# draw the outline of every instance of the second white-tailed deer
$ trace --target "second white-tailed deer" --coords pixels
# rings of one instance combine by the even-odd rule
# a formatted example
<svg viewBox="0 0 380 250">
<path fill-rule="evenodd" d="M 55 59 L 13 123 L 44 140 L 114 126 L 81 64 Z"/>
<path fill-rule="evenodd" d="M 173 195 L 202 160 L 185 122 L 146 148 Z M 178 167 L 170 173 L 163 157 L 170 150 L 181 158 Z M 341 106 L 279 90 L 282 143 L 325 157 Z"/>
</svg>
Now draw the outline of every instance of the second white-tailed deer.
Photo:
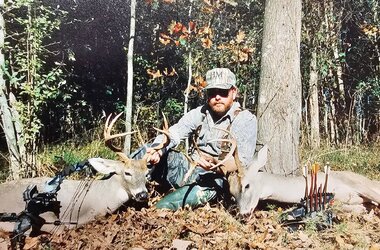
<svg viewBox="0 0 380 250">
<path fill-rule="evenodd" d="M 246 169 L 239 166 L 237 173 L 230 175 L 228 179 L 231 193 L 236 200 L 241 214 L 250 214 L 255 208 L 260 200 L 272 200 L 287 203 L 298 203 L 304 197 L 305 193 L 306 177 L 309 184 L 311 183 L 310 176 L 287 177 L 275 174 L 264 172 L 258 172 L 265 164 L 267 159 L 267 148 L 265 145 L 258 153 L 251 165 Z M 347 171 L 330 171 L 328 178 L 327 192 L 333 193 L 335 195 L 334 199 L 341 202 L 345 210 L 350 211 L 364 211 L 368 205 L 372 204 L 376 206 L 380 205 L 380 183 L 369 179 L 359 174 Z M 316 185 L 321 186 L 325 179 L 325 174 L 319 172 Z"/>
<path fill-rule="evenodd" d="M 119 114 L 110 122 L 110 115 L 107 119 L 104 131 L 104 137 L 106 145 L 112 150 L 118 154 L 120 161 L 98 158 L 92 158 L 87 161 L 100 173 L 109 175 L 108 179 L 100 180 L 63 180 L 57 195 L 57 199 L 60 203 L 60 210 L 58 216 L 50 212 L 42 214 L 41 217 L 45 219 L 47 223 L 43 224 L 41 230 L 49 232 L 58 227 L 52 223 L 59 221 L 59 224 L 70 226 L 76 226 L 92 220 L 97 216 L 102 216 L 115 211 L 126 202 L 131 199 L 139 201 L 146 201 L 148 198 L 148 192 L 146 186 L 148 170 L 147 165 L 147 159 L 150 155 L 146 155 L 140 160 L 129 159 L 118 146 L 113 145 L 112 140 L 119 137 L 125 136 L 128 133 L 123 133 L 111 135 L 111 131 L 114 124 L 121 114 Z M 25 209 L 25 203 L 23 199 L 23 193 L 29 185 L 37 185 L 38 190 L 43 190 L 46 182 L 51 178 L 29 178 L 0 184 L 0 213 L 19 213 Z M 163 142 L 153 149 L 158 150 L 164 147 L 169 143 L 168 125 L 164 116 L 164 130 L 156 129 L 166 135 Z M 0 222 L 0 229 L 10 232 L 14 229 L 14 223 L 6 222 Z"/>
</svg>

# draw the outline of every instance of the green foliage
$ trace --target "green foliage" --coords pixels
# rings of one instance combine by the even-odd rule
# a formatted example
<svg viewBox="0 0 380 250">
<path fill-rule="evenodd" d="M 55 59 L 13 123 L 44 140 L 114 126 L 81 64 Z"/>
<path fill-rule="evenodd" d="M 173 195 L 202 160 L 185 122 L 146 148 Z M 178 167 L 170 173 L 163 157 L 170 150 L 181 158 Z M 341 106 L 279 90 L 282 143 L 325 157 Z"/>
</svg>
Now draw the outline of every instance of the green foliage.
<svg viewBox="0 0 380 250">
<path fill-rule="evenodd" d="M 366 81 L 360 81 L 358 84 L 357 89 L 356 91 L 361 94 L 364 95 L 368 96 L 372 96 L 378 99 L 380 98 L 380 78 L 370 78 Z"/>
<path fill-rule="evenodd" d="M 166 104 L 164 108 L 163 107 L 163 112 L 166 114 L 170 114 L 170 116 L 169 121 L 174 122 L 178 121 L 182 116 L 183 114 L 183 102 L 177 100 L 173 98 L 169 98 L 166 102 Z"/>
<path fill-rule="evenodd" d="M 277 207 L 276 204 L 267 204 L 266 209 L 270 211 L 272 211 L 276 210 Z"/>
<path fill-rule="evenodd" d="M 335 224 L 334 227 L 336 230 L 338 234 L 344 234 L 349 233 L 349 229 L 347 223 L 343 222 L 344 223 Z"/>
<path fill-rule="evenodd" d="M 115 153 L 108 149 L 104 144 L 104 140 L 98 139 L 94 139 L 93 141 L 89 141 L 86 143 L 80 142 L 81 144 L 69 141 L 64 143 L 44 148 L 42 152 L 37 155 L 38 162 L 40 163 L 40 174 L 49 175 L 53 175 L 64 167 L 72 165 L 81 161 L 86 160 L 93 157 L 100 157 L 110 159 L 116 159 Z"/>
<path fill-rule="evenodd" d="M 9 86 L 10 90 L 16 97 L 16 101 L 12 104 L 16 109 L 20 115 L 20 121 L 23 129 L 20 143 L 24 144 L 28 153 L 35 154 L 36 142 L 43 126 L 41 121 L 41 117 L 46 108 L 48 101 L 57 97 L 61 86 L 67 84 L 63 78 L 64 74 L 61 63 L 57 62 L 53 65 L 49 65 L 47 62 L 48 55 L 55 52 L 49 50 L 51 34 L 59 28 L 61 18 L 66 14 L 62 10 L 45 7 L 41 1 L 37 0 L 19 0 L 17 1 L 8 2 L 7 11 L 5 17 L 7 30 L 6 45 L 5 49 L 7 58 L 6 62 L 5 75 L 10 84 Z"/>
</svg>

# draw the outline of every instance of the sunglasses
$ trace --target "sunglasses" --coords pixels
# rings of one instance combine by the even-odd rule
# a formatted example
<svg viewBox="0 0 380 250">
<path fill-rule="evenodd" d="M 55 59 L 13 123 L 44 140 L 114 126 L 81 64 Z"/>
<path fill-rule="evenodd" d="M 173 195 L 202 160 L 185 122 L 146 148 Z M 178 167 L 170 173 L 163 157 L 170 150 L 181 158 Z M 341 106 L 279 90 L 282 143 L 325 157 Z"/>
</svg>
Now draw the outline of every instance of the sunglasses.
<svg viewBox="0 0 380 250">
<path fill-rule="evenodd" d="M 229 90 L 231 89 L 210 89 L 208 90 L 207 91 L 207 97 L 210 98 L 216 97 L 218 95 L 223 98 L 228 97 L 229 93 Z"/>
</svg>

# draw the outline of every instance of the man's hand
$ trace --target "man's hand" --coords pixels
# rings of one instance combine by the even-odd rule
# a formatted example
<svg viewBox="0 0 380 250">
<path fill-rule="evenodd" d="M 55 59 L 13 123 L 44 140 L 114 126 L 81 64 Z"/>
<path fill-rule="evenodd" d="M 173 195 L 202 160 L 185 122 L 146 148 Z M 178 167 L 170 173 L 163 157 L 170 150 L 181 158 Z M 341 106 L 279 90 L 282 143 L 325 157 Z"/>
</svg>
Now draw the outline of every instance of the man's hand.
<svg viewBox="0 0 380 250">
<path fill-rule="evenodd" d="M 237 168 L 234 158 L 232 157 L 226 161 L 224 163 L 222 166 L 216 169 L 210 169 L 214 166 L 220 162 L 220 160 L 218 160 L 211 156 L 206 154 L 203 154 L 199 159 L 195 160 L 195 163 L 199 166 L 208 171 L 210 170 L 221 173 L 234 172 L 238 169 Z"/>
<path fill-rule="evenodd" d="M 237 171 L 238 167 L 237 168 L 235 160 L 232 156 L 231 158 L 226 161 L 225 161 L 223 165 L 224 165 L 226 171 L 229 172 L 233 172 Z"/>
<path fill-rule="evenodd" d="M 212 166 L 211 162 L 202 158 L 200 159 L 199 159 L 195 161 L 196 165 L 200 166 L 201 167 L 206 170 L 210 170 L 210 169 Z"/>
<path fill-rule="evenodd" d="M 216 163 L 215 159 L 211 156 L 204 154 L 200 158 L 195 160 L 196 165 L 200 166 L 201 167 L 206 170 L 210 170 L 211 166 L 212 168 L 215 163 Z"/>
<path fill-rule="evenodd" d="M 150 164 L 154 165 L 158 163 L 159 163 L 160 159 L 162 155 L 162 151 L 160 150 L 156 150 L 152 148 L 147 148 L 147 154 L 149 155 L 147 160 Z"/>
</svg>

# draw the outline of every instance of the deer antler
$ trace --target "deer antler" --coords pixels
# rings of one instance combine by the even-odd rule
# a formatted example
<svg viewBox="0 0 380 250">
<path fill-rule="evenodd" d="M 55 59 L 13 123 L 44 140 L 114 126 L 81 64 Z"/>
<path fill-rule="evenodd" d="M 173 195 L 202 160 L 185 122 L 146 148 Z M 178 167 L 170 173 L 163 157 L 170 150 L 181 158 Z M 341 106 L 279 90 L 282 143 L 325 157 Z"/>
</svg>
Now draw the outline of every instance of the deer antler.
<svg viewBox="0 0 380 250">
<path fill-rule="evenodd" d="M 155 130 L 164 134 L 165 135 L 163 141 L 158 145 L 152 148 L 153 150 L 149 153 L 146 154 L 142 157 L 147 161 L 149 161 L 150 156 L 154 153 L 158 151 L 167 146 L 170 142 L 170 136 L 168 122 L 164 113 L 162 113 L 163 117 L 163 129 L 159 129 L 155 127 L 154 128 Z"/>
<path fill-rule="evenodd" d="M 117 134 L 111 135 L 112 128 L 116 122 L 119 117 L 124 113 L 122 112 L 115 117 L 110 121 L 112 114 L 111 114 L 107 117 L 105 125 L 104 132 L 105 145 L 113 151 L 120 157 L 122 161 L 127 162 L 131 161 L 130 160 L 126 154 L 124 153 L 122 149 L 112 144 L 112 139 L 125 136 L 134 133 L 134 131 L 130 132 L 126 132 Z"/>
<path fill-rule="evenodd" d="M 154 128 L 155 130 L 164 134 L 165 136 L 162 142 L 157 146 L 153 147 L 153 149 L 157 151 L 168 145 L 170 141 L 170 138 L 168 122 L 164 113 L 162 113 L 163 117 L 163 129 L 159 129 L 155 127 Z"/>
<path fill-rule="evenodd" d="M 121 112 L 115 117 L 111 120 L 111 118 L 112 114 L 108 116 L 106 122 L 104 130 L 104 137 L 106 146 L 110 148 L 113 151 L 120 157 L 122 161 L 127 162 L 128 162 L 132 159 L 129 159 L 127 155 L 124 153 L 122 149 L 112 144 L 112 139 L 125 136 L 129 134 L 135 133 L 135 131 L 130 132 L 126 132 L 112 135 L 111 134 L 112 129 L 117 120 L 122 114 L 124 112 Z M 163 113 L 164 124 L 163 129 L 153 128 L 156 130 L 164 134 L 165 136 L 162 142 L 158 145 L 152 148 L 155 149 L 149 153 L 143 156 L 143 159 L 148 161 L 149 160 L 149 156 L 153 154 L 153 152 L 156 152 L 169 144 L 170 140 L 170 137 L 168 129 L 168 123 L 166 118 L 164 114 Z"/>
<path fill-rule="evenodd" d="M 241 167 L 240 161 L 238 160 L 237 151 L 237 144 L 236 140 L 228 130 L 223 129 L 219 128 L 215 128 L 223 131 L 229 134 L 232 138 L 233 139 L 226 139 L 224 138 L 212 140 L 208 142 L 216 142 L 218 141 L 223 142 L 227 142 L 231 143 L 230 151 L 229 152 L 222 161 L 219 161 L 219 162 L 215 164 L 212 163 L 211 162 L 212 166 L 209 170 L 214 170 L 218 168 L 220 168 L 225 175 L 228 171 L 222 166 L 233 156 L 235 159 L 235 164 L 236 164 L 238 168 L 238 173 L 239 171 L 239 166 Z M 190 163 L 190 167 L 185 176 L 182 182 L 183 183 L 187 182 L 188 179 L 191 175 L 195 169 L 196 165 L 196 164 L 189 156 L 185 155 L 187 159 L 188 159 Z M 195 147 L 200 157 L 202 157 L 202 154 L 196 144 Z"/>
<path fill-rule="evenodd" d="M 210 168 L 212 170 L 217 168 L 221 168 L 231 157 L 233 157 L 236 165 L 237 167 L 237 172 L 240 173 L 243 171 L 241 164 L 241 163 L 238 157 L 237 144 L 236 138 L 234 137 L 230 131 L 224 129 L 218 128 L 216 128 L 228 134 L 231 138 L 232 139 L 227 139 L 223 138 L 221 139 L 217 139 L 209 141 L 210 142 L 218 141 L 223 142 L 227 142 L 231 143 L 230 150 L 229 152 L 222 161 L 220 161 L 216 164 Z M 227 171 L 221 170 L 225 173 Z"/>
<path fill-rule="evenodd" d="M 222 142 L 226 142 L 231 143 L 230 151 L 229 152 L 225 157 L 223 160 L 219 161 L 215 164 L 210 163 L 213 165 L 210 169 L 211 170 L 213 170 L 217 168 L 222 168 L 222 167 L 226 162 L 227 161 L 233 156 L 236 149 L 236 140 L 234 139 L 215 139 L 208 142 L 213 142 L 217 141 Z M 225 172 L 224 170 L 223 172 Z"/>
</svg>

